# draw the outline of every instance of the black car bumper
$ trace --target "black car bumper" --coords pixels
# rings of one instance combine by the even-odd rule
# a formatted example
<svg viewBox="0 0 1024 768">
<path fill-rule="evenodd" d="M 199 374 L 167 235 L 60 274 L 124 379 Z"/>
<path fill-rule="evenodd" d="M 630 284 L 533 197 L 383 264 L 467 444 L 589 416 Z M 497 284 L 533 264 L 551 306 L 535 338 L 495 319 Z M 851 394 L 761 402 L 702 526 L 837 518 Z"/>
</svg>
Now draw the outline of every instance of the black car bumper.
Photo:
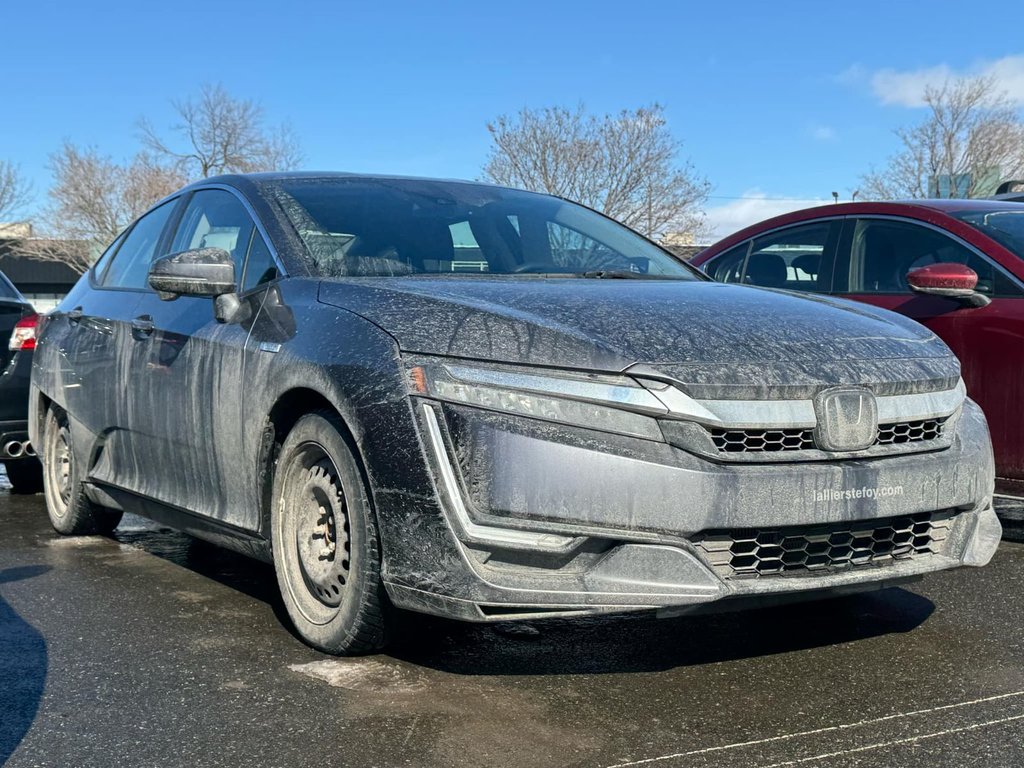
<svg viewBox="0 0 1024 768">
<path fill-rule="evenodd" d="M 32 358 L 32 353 L 20 352 L 15 355 L 0 375 L 0 461 L 10 461 L 34 455 L 34 450 L 30 445 L 27 450 L 23 447 L 29 440 L 27 419 Z"/>
</svg>

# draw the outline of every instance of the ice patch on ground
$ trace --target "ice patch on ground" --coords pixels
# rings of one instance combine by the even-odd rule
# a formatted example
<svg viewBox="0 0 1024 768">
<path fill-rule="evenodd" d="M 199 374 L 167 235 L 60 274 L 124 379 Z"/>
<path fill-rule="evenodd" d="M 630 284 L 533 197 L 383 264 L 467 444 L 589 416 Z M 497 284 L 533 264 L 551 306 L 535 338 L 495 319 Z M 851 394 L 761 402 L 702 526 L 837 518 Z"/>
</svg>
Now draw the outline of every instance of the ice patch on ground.
<svg viewBox="0 0 1024 768">
<path fill-rule="evenodd" d="M 47 546 L 55 548 L 77 548 L 97 546 L 110 544 L 110 540 L 100 536 L 62 536 L 58 538 L 50 538 L 46 539 Z"/>
<path fill-rule="evenodd" d="M 331 659 L 302 664 L 288 665 L 291 670 L 325 682 L 330 686 L 371 693 L 400 694 L 417 692 L 425 688 L 425 683 L 418 671 L 394 662 L 385 662 L 373 659 Z"/>
</svg>

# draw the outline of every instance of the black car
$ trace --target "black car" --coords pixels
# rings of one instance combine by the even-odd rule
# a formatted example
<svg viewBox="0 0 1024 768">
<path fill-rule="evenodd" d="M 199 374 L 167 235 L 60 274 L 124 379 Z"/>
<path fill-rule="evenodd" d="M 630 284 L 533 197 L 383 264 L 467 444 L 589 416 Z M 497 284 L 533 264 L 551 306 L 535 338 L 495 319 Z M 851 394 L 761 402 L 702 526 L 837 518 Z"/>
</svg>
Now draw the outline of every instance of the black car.
<svg viewBox="0 0 1024 768">
<path fill-rule="evenodd" d="M 4 342 L 0 348 L 0 460 L 3 464 L 14 493 L 36 493 L 42 489 L 41 467 L 36 457 L 36 452 L 28 438 L 27 420 L 30 376 L 38 317 L 32 306 L 20 293 L 4 274 L 0 271 L 0 339 Z"/>
<path fill-rule="evenodd" d="M 863 305 L 710 281 L 654 244 L 602 215 L 561 199 L 475 183 L 332 174 L 273 174 L 206 179 L 160 202 L 119 237 L 43 325 L 34 367 L 30 430 L 44 460 L 47 507 L 56 530 L 71 534 L 111 531 L 127 509 L 274 563 L 285 604 L 302 638 L 331 653 L 366 652 L 385 642 L 392 606 L 482 622 L 645 609 L 694 610 L 709 603 L 875 588 L 938 569 L 987 563 L 999 542 L 1000 526 L 992 511 L 993 460 L 986 422 L 964 391 L 958 361 L 931 332 L 903 317 Z"/>
</svg>

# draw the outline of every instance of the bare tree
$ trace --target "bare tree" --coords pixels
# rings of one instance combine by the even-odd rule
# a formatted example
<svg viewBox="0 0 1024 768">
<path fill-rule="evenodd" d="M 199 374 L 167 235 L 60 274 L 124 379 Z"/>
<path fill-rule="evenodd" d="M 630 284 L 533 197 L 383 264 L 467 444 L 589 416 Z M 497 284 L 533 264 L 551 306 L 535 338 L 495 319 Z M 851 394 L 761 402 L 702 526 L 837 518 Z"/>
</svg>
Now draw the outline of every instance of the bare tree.
<svg viewBox="0 0 1024 768">
<path fill-rule="evenodd" d="M 21 174 L 17 166 L 9 161 L 0 160 L 0 222 L 5 221 L 20 211 L 31 200 L 31 187 Z"/>
<path fill-rule="evenodd" d="M 54 181 L 49 193 L 50 199 L 44 218 L 49 222 L 45 237 L 23 241 L 17 250 L 35 259 L 64 262 L 83 273 L 99 254 L 125 228 L 155 202 L 183 185 L 186 181 L 177 169 L 163 165 L 145 153 L 138 154 L 129 163 L 120 163 L 92 148 L 81 149 L 67 142 L 50 158 Z"/>
<path fill-rule="evenodd" d="M 562 196 L 598 210 L 653 238 L 674 231 L 699 230 L 703 220 L 702 208 L 710 187 L 689 162 L 677 163 L 680 144 L 669 132 L 661 105 L 656 104 L 613 115 L 596 116 L 587 114 L 581 105 L 574 110 L 556 106 L 539 110 L 524 109 L 514 116 L 501 116 L 486 125 L 494 143 L 483 171 L 486 178 L 497 183 Z"/>
<path fill-rule="evenodd" d="M 941 177 L 949 178 L 948 190 L 938 190 L 941 196 L 951 196 L 984 194 L 994 177 L 1020 177 L 1024 171 L 1024 123 L 992 77 L 973 77 L 946 81 L 942 86 L 926 88 L 924 99 L 929 115 L 918 124 L 895 130 L 903 148 L 890 158 L 882 170 L 873 170 L 862 177 L 861 196 L 871 199 L 925 198 L 935 194 L 936 180 Z M 960 179 L 967 182 L 966 190 L 958 187 Z"/>
<path fill-rule="evenodd" d="M 179 121 L 172 127 L 170 139 L 163 137 L 147 119 L 141 119 L 139 125 L 143 144 L 158 157 L 166 159 L 175 164 L 182 174 L 190 178 L 203 178 L 224 173 L 241 173 L 289 169 L 301 164 L 302 156 L 296 137 L 286 124 L 274 129 L 266 129 L 262 107 L 252 100 L 234 98 L 219 84 L 202 86 L 198 99 L 172 102 Z"/>
</svg>

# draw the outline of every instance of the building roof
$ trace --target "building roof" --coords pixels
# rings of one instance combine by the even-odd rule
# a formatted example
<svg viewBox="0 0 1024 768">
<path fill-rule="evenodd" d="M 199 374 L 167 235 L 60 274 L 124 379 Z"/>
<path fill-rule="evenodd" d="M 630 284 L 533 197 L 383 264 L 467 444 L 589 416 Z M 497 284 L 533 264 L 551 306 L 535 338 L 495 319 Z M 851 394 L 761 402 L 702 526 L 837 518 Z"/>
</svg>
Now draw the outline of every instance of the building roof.
<svg viewBox="0 0 1024 768">
<path fill-rule="evenodd" d="M 23 292 L 41 292 L 64 293 L 79 280 L 80 273 L 65 263 L 32 259 L 12 252 L 15 241 L 9 240 L 0 240 L 0 270 Z"/>
</svg>

